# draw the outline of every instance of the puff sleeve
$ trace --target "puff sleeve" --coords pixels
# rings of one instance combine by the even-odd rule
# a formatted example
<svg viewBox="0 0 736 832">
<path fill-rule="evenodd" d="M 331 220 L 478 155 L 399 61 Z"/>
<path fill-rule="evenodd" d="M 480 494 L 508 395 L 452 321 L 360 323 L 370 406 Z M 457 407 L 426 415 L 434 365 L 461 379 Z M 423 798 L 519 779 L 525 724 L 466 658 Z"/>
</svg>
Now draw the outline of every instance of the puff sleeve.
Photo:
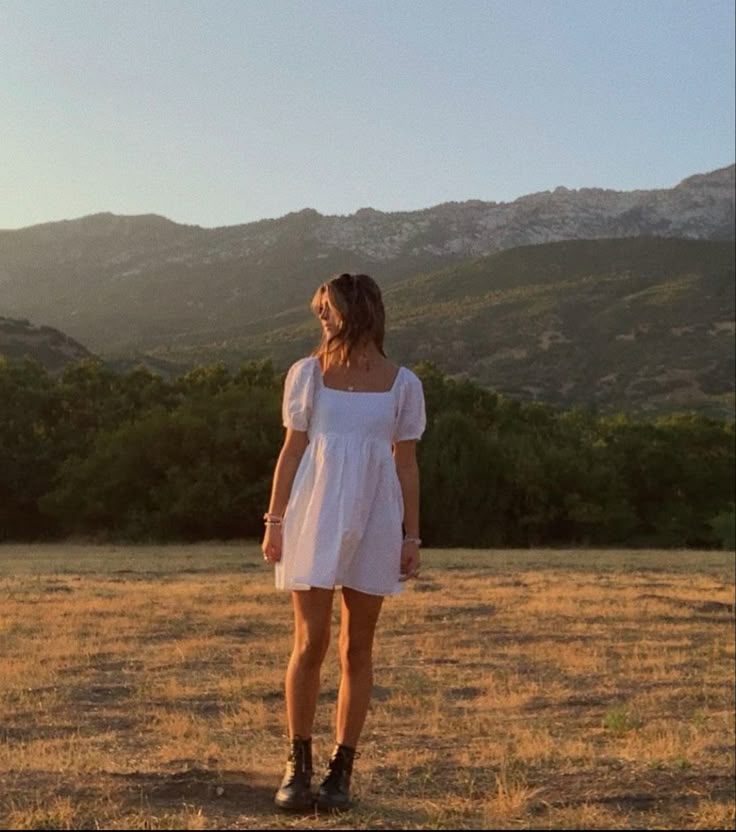
<svg viewBox="0 0 736 832">
<path fill-rule="evenodd" d="M 425 404 L 422 384 L 419 378 L 407 368 L 403 370 L 404 377 L 400 386 L 396 419 L 394 429 L 393 441 L 417 440 L 421 438 L 426 426 Z"/>
<path fill-rule="evenodd" d="M 306 432 L 308 430 L 312 407 L 314 392 L 314 375 L 316 358 L 306 358 L 298 361 L 291 366 L 287 373 L 285 380 L 282 407 L 282 419 L 284 427 Z"/>
</svg>

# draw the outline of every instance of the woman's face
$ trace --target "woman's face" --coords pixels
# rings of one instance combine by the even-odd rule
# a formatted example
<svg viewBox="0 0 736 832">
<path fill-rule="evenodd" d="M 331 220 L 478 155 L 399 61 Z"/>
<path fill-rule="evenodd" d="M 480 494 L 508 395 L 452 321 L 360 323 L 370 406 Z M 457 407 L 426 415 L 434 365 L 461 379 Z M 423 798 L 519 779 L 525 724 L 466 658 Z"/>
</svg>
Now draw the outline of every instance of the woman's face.
<svg viewBox="0 0 736 832">
<path fill-rule="evenodd" d="M 318 316 L 323 330 L 327 337 L 331 337 L 338 333 L 340 329 L 340 319 L 338 313 L 332 305 L 330 301 L 328 293 L 324 292 L 320 301 Z"/>
</svg>

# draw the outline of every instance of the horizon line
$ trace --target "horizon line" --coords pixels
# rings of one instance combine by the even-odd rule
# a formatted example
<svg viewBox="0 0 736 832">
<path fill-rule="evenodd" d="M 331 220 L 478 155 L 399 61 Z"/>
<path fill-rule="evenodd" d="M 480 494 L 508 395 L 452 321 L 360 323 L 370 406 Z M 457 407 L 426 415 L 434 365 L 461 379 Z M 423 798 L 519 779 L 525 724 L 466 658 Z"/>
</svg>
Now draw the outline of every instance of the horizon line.
<svg viewBox="0 0 736 832">
<path fill-rule="evenodd" d="M 178 226 L 212 231 L 278 221 L 300 214 L 315 214 L 324 219 L 342 219 L 354 217 L 363 211 L 386 215 L 397 214 L 417 214 L 448 205 L 462 205 L 470 203 L 479 203 L 496 206 L 511 205 L 520 200 L 560 191 L 572 193 L 578 193 L 586 191 L 600 191 L 612 193 L 640 193 L 671 190 L 696 177 L 711 176 L 736 167 L 736 161 L 724 166 L 688 175 L 673 185 L 656 188 L 637 188 L 627 189 L 603 188 L 599 186 L 584 186 L 577 189 L 558 184 L 555 188 L 531 192 L 520 195 L 511 200 L 503 201 L 475 198 L 469 198 L 461 200 L 447 200 L 421 208 L 389 210 L 377 209 L 371 206 L 363 206 L 350 213 L 323 213 L 312 207 L 308 206 L 276 216 L 222 225 L 205 226 L 197 223 L 184 223 L 154 211 L 144 211 L 132 214 L 118 213 L 108 210 L 96 211 L 78 216 L 38 222 L 16 227 L 0 227 L 0 233 L 18 232 L 46 226 L 77 222 L 98 217 L 112 217 L 124 219 L 157 218 Z"/>
</svg>

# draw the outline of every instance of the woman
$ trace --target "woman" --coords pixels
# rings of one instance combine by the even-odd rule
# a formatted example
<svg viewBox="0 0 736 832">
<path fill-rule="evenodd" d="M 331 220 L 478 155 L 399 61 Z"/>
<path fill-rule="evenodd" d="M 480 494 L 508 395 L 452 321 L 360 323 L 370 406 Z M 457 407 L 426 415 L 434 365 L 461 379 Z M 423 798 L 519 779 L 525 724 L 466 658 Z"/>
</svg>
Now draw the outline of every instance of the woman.
<svg viewBox="0 0 736 832">
<path fill-rule="evenodd" d="M 288 810 L 330 809 L 348 809 L 353 760 L 372 694 L 372 651 L 375 629 L 384 596 L 400 593 L 404 581 L 417 576 L 419 567 L 419 480 L 415 445 L 426 427 L 422 384 L 414 373 L 389 361 L 383 349 L 385 315 L 380 289 L 369 275 L 340 274 L 318 288 L 311 303 L 324 331 L 321 342 L 312 355 L 294 363 L 286 375 L 283 403 L 285 440 L 277 462 L 262 547 L 264 559 L 275 565 L 276 587 L 291 591 L 294 616 L 294 645 L 286 675 L 286 699 L 290 752 L 283 781 L 275 797 L 276 806 Z M 333 593 L 341 587 L 341 620 L 339 642 L 341 673 L 336 715 L 336 744 L 316 797 L 311 794 L 312 760 L 311 738 L 320 681 L 320 670 L 329 642 Z"/>
</svg>

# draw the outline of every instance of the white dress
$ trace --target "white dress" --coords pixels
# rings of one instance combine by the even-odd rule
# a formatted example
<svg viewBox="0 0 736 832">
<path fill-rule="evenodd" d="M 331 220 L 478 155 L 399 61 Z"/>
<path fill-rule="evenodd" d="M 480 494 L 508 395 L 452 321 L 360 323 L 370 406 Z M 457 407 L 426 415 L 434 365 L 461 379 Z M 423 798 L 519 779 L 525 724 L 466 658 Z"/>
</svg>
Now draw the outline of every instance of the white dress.
<svg viewBox="0 0 736 832">
<path fill-rule="evenodd" d="M 399 581 L 402 542 L 403 498 L 392 452 L 392 442 L 420 438 L 426 425 L 424 398 L 420 379 L 408 368 L 400 367 L 390 392 L 352 392 L 325 387 L 318 358 L 309 356 L 294 363 L 286 375 L 283 403 L 283 426 L 308 433 L 309 442 L 295 475 L 282 526 L 282 558 L 275 566 L 275 587 L 287 590 L 305 590 L 311 587 L 333 588 L 343 586 L 379 596 L 401 593 L 404 584 Z"/>
</svg>

